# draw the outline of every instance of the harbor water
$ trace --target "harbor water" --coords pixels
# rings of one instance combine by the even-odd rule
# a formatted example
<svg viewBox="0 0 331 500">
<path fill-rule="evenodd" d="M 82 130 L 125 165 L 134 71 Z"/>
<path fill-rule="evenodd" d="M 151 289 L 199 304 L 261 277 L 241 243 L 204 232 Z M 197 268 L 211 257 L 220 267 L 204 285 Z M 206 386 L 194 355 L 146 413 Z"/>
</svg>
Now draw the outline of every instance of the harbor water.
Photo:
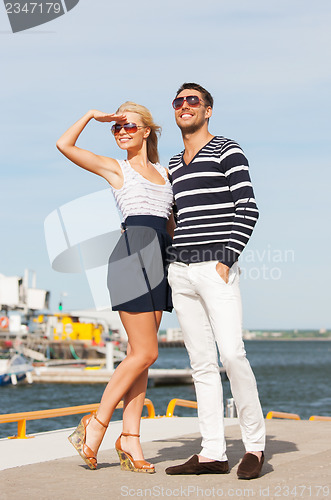
<svg viewBox="0 0 331 500">
<path fill-rule="evenodd" d="M 307 419 L 312 415 L 322 415 L 331 416 L 331 341 L 261 341 L 251 340 L 245 342 L 247 355 L 256 377 L 264 416 L 269 410 L 297 413 L 303 419 Z M 0 413 L 13 413 L 80 405 L 99 402 L 105 385 L 101 384 L 86 385 L 82 384 L 20 384 L 16 386 L 5 386 L 0 388 Z M 195 400 L 194 385 L 170 385 L 172 386 L 149 387 L 146 396 L 152 400 L 157 415 L 164 415 L 169 401 L 173 398 Z M 159 349 L 159 357 L 153 368 L 185 368 L 190 365 L 185 348 L 172 347 Z M 79 415 L 27 422 L 27 434 L 75 426 L 80 419 Z M 18 424 L 0 424 L 0 438 L 16 434 Z M 174 413 L 179 416 L 195 416 L 197 410 L 177 407 Z M 223 381 L 224 400 L 231 397 L 230 383 Z M 122 410 L 116 410 L 112 419 L 122 419 Z M 147 415 L 146 409 L 143 415 Z"/>
</svg>

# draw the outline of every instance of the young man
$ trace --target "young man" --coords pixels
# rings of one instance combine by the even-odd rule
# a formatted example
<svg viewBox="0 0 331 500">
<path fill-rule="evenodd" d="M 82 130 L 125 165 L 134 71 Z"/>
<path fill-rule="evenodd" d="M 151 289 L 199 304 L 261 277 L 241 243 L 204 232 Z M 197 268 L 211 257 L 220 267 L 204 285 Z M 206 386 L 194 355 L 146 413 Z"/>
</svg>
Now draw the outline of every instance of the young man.
<svg viewBox="0 0 331 500">
<path fill-rule="evenodd" d="M 182 133 L 185 150 L 170 160 L 169 169 L 177 210 L 177 225 L 171 250 L 173 262 L 169 266 L 169 281 L 172 288 L 173 301 L 190 359 L 197 398 L 199 424 L 202 437 L 202 451 L 183 464 L 167 468 L 167 474 L 229 473 L 224 433 L 222 385 L 219 370 L 216 345 L 217 343 L 221 361 L 226 370 L 237 409 L 243 440 L 246 452 L 238 468 L 238 478 L 253 479 L 260 474 L 264 459 L 265 427 L 254 375 L 247 359 L 242 338 L 242 322 L 238 258 L 248 241 L 258 217 L 258 212 L 248 171 L 247 159 L 238 144 L 221 136 L 213 136 L 208 129 L 209 119 L 212 115 L 213 99 L 209 92 L 198 84 L 186 83 L 180 87 L 173 102 L 176 122 Z"/>
</svg>

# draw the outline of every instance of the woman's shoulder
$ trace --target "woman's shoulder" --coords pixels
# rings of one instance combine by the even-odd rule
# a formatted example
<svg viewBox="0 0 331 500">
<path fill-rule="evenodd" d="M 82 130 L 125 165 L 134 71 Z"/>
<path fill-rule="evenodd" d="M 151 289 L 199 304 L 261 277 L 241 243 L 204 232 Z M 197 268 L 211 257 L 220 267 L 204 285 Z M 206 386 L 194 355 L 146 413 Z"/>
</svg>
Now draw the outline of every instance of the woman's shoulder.
<svg viewBox="0 0 331 500">
<path fill-rule="evenodd" d="M 116 159 L 114 160 L 118 163 L 121 168 L 125 168 L 126 164 L 126 160 L 120 159 Z"/>
<path fill-rule="evenodd" d="M 121 170 L 122 165 L 121 160 L 116 159 L 111 157 L 98 155 L 98 156 L 102 161 L 105 169 L 111 172 L 116 173 L 120 173 L 122 169 Z"/>
<path fill-rule="evenodd" d="M 108 161 L 108 168 L 103 176 L 107 181 L 113 189 L 118 190 L 122 188 L 126 176 L 125 171 L 124 162 L 125 161 L 113 158 L 105 157 Z"/>
<path fill-rule="evenodd" d="M 158 163 L 153 164 L 155 168 L 159 169 L 158 170 L 161 174 L 162 175 L 167 178 L 168 178 L 168 169 L 160 164 L 160 163 L 156 162 Z"/>
<path fill-rule="evenodd" d="M 131 173 L 132 169 L 130 166 L 130 165 L 127 160 L 123 159 L 117 159 L 114 161 L 116 161 L 120 171 L 121 171 L 123 175 L 125 174 L 127 175 Z"/>
</svg>

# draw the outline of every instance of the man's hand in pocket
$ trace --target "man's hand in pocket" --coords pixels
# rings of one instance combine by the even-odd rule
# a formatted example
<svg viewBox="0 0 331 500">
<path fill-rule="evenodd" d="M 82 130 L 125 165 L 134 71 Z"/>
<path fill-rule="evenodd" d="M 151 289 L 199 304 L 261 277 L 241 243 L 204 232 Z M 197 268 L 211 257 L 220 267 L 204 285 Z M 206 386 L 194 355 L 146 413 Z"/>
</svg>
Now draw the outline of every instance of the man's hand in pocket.
<svg viewBox="0 0 331 500">
<path fill-rule="evenodd" d="M 230 268 L 224 264 L 220 262 L 219 261 L 216 265 L 216 270 L 220 276 L 225 282 L 226 283 L 228 283 L 229 277 L 229 272 Z"/>
</svg>

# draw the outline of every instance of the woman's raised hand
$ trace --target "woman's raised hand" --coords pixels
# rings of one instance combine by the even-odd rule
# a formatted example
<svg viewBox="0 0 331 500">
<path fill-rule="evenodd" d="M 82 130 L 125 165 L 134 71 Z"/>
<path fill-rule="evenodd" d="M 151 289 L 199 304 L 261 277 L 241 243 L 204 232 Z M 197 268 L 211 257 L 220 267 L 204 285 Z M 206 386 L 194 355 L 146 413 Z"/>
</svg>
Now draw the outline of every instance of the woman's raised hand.
<svg viewBox="0 0 331 500">
<path fill-rule="evenodd" d="M 110 122 L 114 121 L 124 125 L 127 121 L 126 114 L 106 113 L 93 109 L 88 111 L 85 115 L 69 128 L 59 139 L 56 144 L 57 148 L 70 160 L 77 165 L 106 179 L 112 185 L 118 183 L 118 180 L 122 174 L 118 163 L 115 159 L 104 156 L 97 155 L 89 151 L 76 146 L 76 142 L 82 131 L 90 120 L 94 119 L 100 122 Z"/>
<path fill-rule="evenodd" d="M 96 110 L 92 110 L 94 119 L 101 122 L 111 122 L 113 121 L 121 123 L 121 122 L 125 123 L 126 121 L 126 116 L 125 114 L 121 114 L 111 113 L 113 114 L 106 113 Z"/>
</svg>

